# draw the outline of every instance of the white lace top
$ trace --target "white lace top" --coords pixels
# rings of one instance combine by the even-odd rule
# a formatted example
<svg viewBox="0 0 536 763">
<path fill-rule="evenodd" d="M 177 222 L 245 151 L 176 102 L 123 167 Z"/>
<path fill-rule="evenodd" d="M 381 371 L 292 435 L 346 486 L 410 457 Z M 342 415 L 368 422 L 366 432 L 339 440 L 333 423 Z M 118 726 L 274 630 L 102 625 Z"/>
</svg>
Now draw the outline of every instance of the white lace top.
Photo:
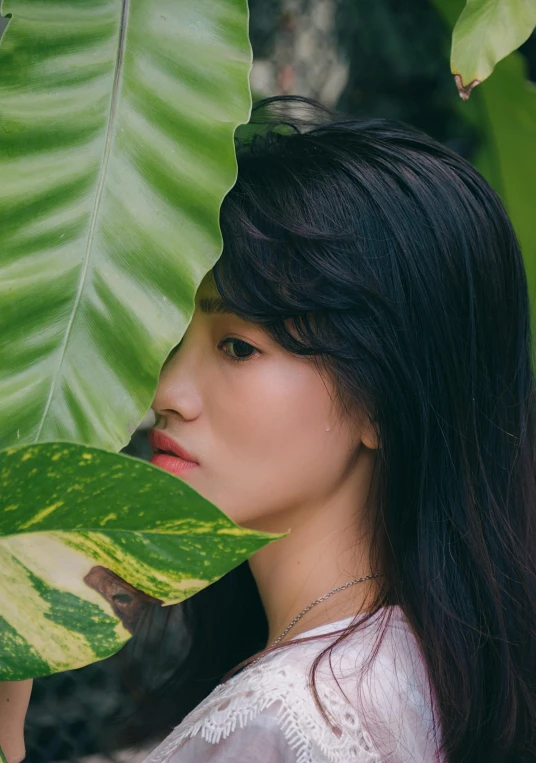
<svg viewBox="0 0 536 763">
<path fill-rule="evenodd" d="M 332 719 L 333 729 L 326 723 L 315 702 L 308 680 L 309 669 L 315 656 L 335 639 L 326 637 L 306 644 L 295 644 L 268 655 L 216 687 L 145 759 L 144 763 L 442 763 L 436 745 L 440 740 L 432 719 L 432 703 L 426 679 L 426 670 L 415 639 L 400 607 L 389 607 L 381 610 L 360 630 L 333 649 L 331 665 L 336 678 L 331 674 L 329 655 L 323 658 L 317 670 L 316 683 L 322 704 Z M 370 670 L 358 681 L 358 668 L 369 655 L 377 636 L 377 626 L 389 612 L 391 617 L 388 629 Z M 352 617 L 303 632 L 302 636 L 333 632 L 351 622 Z M 358 686 L 362 692 L 358 701 Z"/>
</svg>

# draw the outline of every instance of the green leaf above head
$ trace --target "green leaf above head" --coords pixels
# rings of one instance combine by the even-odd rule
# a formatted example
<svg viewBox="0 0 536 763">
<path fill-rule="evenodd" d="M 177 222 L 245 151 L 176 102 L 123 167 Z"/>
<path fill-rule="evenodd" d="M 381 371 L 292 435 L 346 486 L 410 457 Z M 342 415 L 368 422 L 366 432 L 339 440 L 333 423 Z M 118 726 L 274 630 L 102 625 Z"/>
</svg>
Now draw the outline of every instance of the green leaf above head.
<svg viewBox="0 0 536 763">
<path fill-rule="evenodd" d="M 478 151 L 472 162 L 499 194 L 509 214 L 521 246 L 532 308 L 532 329 L 536 337 L 536 228 L 534 224 L 534 202 L 536 196 L 536 86 L 528 79 L 526 61 L 520 52 L 515 52 L 498 64 L 493 75 L 474 95 L 475 101 L 474 108 L 467 116 L 477 124 L 482 140 Z M 472 104 L 460 104 L 461 110 Z"/>
<path fill-rule="evenodd" d="M 536 143 L 536 86 L 528 79 L 527 64 L 521 53 L 515 51 L 497 64 L 493 75 L 474 93 L 469 102 L 459 103 L 459 113 L 461 118 L 469 121 L 476 127 L 481 140 L 476 154 L 471 161 L 499 194 L 512 221 L 521 246 L 528 283 L 532 315 L 532 331 L 536 337 L 536 230 L 534 224 L 533 201 L 536 196 L 536 153 L 533 148 Z M 449 28 L 453 28 L 464 0 L 434 0 L 435 5 Z M 536 352 L 533 360 L 536 368 Z"/>
<path fill-rule="evenodd" d="M 89 664 L 115 653 L 131 636 L 141 613 L 147 605 L 167 605 L 183 601 L 214 582 L 270 542 L 286 536 L 242 528 L 182 480 L 146 462 L 122 455 L 70 443 L 46 443 L 0 451 L 0 681 L 42 676 Z"/>
<path fill-rule="evenodd" d="M 150 406 L 162 363 L 183 335 L 192 316 L 196 289 L 223 251 L 218 215 L 223 198 L 236 181 L 237 165 L 233 136 L 237 126 L 249 120 L 251 109 L 249 78 L 253 57 L 248 36 L 248 0 L 74 0 L 2 0 L 0 13 L 13 15 L 0 43 L 0 380 L 0 448 L 56 440 L 82 443 L 114 451 L 124 446 Z"/>
<path fill-rule="evenodd" d="M 455 78 L 460 96 L 466 101 L 469 97 L 472 89 L 491 74 L 496 64 L 515 50 L 528 39 L 536 25 L 536 0 L 468 0 L 453 30 L 451 57 L 451 70 Z"/>
</svg>

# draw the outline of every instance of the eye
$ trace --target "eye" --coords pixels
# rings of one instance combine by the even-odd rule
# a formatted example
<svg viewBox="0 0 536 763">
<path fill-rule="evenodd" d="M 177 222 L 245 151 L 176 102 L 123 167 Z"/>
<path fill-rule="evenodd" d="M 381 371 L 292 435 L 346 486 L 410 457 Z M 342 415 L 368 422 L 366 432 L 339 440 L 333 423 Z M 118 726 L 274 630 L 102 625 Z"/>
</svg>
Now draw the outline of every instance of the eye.
<svg viewBox="0 0 536 763">
<path fill-rule="evenodd" d="M 224 352 L 231 360 L 239 362 L 247 360 L 259 351 L 248 343 L 242 340 L 227 337 L 219 343 L 218 348 L 221 349 L 226 345 L 234 345 L 234 349 L 232 354 L 224 350 Z"/>
</svg>

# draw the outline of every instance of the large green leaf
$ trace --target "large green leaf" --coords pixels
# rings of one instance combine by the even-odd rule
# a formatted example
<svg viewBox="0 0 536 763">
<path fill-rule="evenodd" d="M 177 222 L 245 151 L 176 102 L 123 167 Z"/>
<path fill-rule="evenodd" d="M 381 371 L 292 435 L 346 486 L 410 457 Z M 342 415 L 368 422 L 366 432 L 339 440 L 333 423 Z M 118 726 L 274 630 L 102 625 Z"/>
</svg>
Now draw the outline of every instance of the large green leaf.
<svg viewBox="0 0 536 763">
<path fill-rule="evenodd" d="M 233 138 L 237 125 L 248 121 L 252 109 L 248 82 L 253 57 L 248 36 L 248 0 L 96 0 L 2 0 L 1 13 L 13 15 L 0 45 L 0 447 L 54 440 L 78 442 L 112 450 L 121 449 L 149 407 L 161 367 L 171 347 L 180 340 L 192 316 L 196 288 L 222 252 L 219 211 L 224 196 L 236 180 L 237 166 Z"/>
<path fill-rule="evenodd" d="M 0 451 L 0 681 L 41 676 L 85 665 L 115 653 L 130 636 L 142 609 L 153 597 L 164 605 L 182 601 L 212 583 L 264 546 L 284 536 L 254 531 L 239 526 L 184 481 L 142 460 L 69 443 L 47 443 Z"/>
<path fill-rule="evenodd" d="M 536 25 L 536 0 L 468 0 L 453 30 L 451 57 L 451 69 L 461 96 L 465 101 L 469 98 L 472 88 L 483 81 L 490 75 L 498 61 L 504 58 L 526 41 Z"/>
</svg>

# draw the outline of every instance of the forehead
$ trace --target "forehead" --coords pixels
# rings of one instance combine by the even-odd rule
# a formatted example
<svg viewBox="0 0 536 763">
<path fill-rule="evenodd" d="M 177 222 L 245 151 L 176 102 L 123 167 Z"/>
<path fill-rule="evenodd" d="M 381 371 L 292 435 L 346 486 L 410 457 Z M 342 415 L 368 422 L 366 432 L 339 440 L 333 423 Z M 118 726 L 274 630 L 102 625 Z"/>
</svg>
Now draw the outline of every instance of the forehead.
<svg viewBox="0 0 536 763">
<path fill-rule="evenodd" d="M 196 297 L 203 296 L 217 296 L 218 294 L 217 288 L 215 282 L 212 270 L 209 270 L 203 278 L 197 290 Z"/>
<path fill-rule="evenodd" d="M 262 324 L 257 321 L 238 315 L 222 300 L 217 288 L 211 271 L 209 271 L 202 281 L 196 293 L 195 302 L 195 309 L 205 315 L 215 316 L 220 315 L 233 316 L 240 321 L 254 329 L 259 329 L 264 335 L 268 335 Z"/>
</svg>

